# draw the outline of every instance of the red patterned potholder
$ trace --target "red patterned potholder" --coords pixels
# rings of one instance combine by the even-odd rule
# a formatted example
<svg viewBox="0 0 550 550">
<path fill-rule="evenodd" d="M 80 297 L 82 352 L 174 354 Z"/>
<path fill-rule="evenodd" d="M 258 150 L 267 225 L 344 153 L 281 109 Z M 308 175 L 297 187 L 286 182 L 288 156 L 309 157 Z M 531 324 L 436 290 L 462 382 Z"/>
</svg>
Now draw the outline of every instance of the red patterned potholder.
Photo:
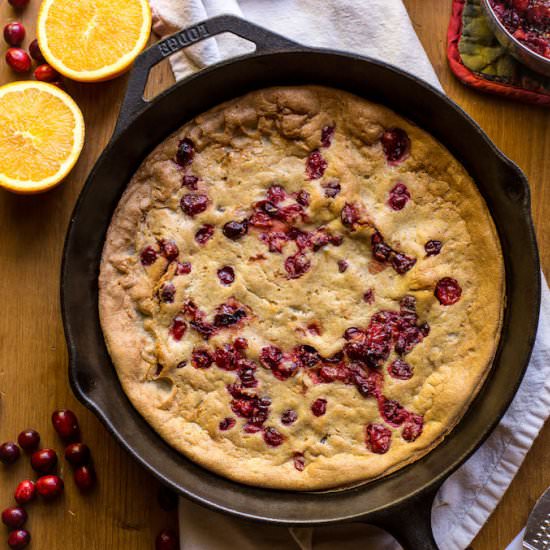
<svg viewBox="0 0 550 550">
<path fill-rule="evenodd" d="M 447 39 L 447 55 L 451 70 L 464 84 L 485 92 L 502 95 L 512 99 L 546 106 L 550 106 L 550 78 L 538 74 L 525 67 L 508 54 L 498 41 L 491 30 L 480 5 L 480 0 L 453 0 L 452 13 Z"/>
</svg>

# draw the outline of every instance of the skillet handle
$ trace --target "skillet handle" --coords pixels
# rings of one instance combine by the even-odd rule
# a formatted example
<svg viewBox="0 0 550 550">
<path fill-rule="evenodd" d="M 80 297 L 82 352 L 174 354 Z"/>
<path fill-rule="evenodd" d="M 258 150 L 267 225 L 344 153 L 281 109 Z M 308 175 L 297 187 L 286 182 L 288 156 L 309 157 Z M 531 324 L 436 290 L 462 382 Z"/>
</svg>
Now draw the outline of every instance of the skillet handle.
<svg viewBox="0 0 550 550">
<path fill-rule="evenodd" d="M 117 136 L 120 132 L 146 108 L 149 102 L 143 98 L 145 88 L 150 70 L 157 64 L 164 59 L 191 45 L 225 32 L 230 32 L 255 44 L 257 53 L 296 49 L 303 47 L 283 37 L 238 17 L 230 15 L 221 15 L 196 24 L 186 28 L 167 37 L 150 47 L 138 56 L 130 74 L 127 89 L 113 136 Z"/>
<path fill-rule="evenodd" d="M 383 512 L 367 522 L 385 530 L 397 539 L 404 550 L 439 550 L 433 535 L 431 523 L 431 513 L 433 502 L 442 483 L 438 483 L 423 494 L 403 504 L 393 507 L 387 512 Z"/>
</svg>

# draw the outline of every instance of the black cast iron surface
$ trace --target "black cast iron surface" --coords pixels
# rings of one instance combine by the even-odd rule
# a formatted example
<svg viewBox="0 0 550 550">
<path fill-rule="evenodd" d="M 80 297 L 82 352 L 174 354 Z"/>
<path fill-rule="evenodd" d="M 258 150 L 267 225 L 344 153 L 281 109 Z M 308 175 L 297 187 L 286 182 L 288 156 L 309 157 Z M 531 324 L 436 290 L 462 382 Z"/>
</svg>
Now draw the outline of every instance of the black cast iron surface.
<svg viewBox="0 0 550 550">
<path fill-rule="evenodd" d="M 478 126 L 448 98 L 420 80 L 380 62 L 341 52 L 306 48 L 231 16 L 220 16 L 167 38 L 142 54 L 134 66 L 115 135 L 96 164 L 85 185 L 72 216 L 64 250 L 61 287 L 62 311 L 70 358 L 69 374 L 74 393 L 94 412 L 131 455 L 170 487 L 206 506 L 244 518 L 288 525 L 317 525 L 348 521 L 366 521 L 388 528 L 409 550 L 436 549 L 430 530 L 430 505 L 439 486 L 481 443 L 502 416 L 517 389 L 529 359 L 537 327 L 540 296 L 539 260 L 530 213 L 529 187 L 523 173 L 494 146 Z M 507 299 L 501 340 L 490 376 L 460 423 L 438 447 L 420 460 L 383 479 L 359 487 L 327 493 L 302 493 L 249 487 L 228 480 L 199 467 L 168 446 L 133 408 L 121 388 L 105 346 L 99 322 L 97 277 L 105 234 L 121 194 L 144 157 L 173 131 L 194 116 L 222 102 L 253 90 L 272 85 L 320 84 L 342 89 L 388 106 L 433 134 L 462 162 L 476 182 L 492 213 L 502 245 L 506 270 Z M 194 42 L 227 30 L 257 44 L 255 53 L 204 70 L 180 82 L 148 104 L 142 97 L 149 69 L 166 56 Z"/>
</svg>

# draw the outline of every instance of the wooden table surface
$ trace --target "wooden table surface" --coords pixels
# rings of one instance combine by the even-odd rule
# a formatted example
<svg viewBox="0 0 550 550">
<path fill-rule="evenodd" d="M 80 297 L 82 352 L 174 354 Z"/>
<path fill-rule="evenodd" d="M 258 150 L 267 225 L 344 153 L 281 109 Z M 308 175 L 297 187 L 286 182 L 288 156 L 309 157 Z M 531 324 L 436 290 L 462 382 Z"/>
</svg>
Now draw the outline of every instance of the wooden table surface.
<svg viewBox="0 0 550 550">
<path fill-rule="evenodd" d="M 61 186 L 46 194 L 28 197 L 14 195 L 0 190 L 0 323 L 0 441 L 14 438 L 25 427 L 34 427 L 41 432 L 44 444 L 62 452 L 62 446 L 51 428 L 50 415 L 55 408 L 68 407 L 78 413 L 85 441 L 92 447 L 100 483 L 92 495 L 82 496 L 76 491 L 65 463 L 60 469 L 67 477 L 65 496 L 62 501 L 48 505 L 36 502 L 29 507 L 30 518 L 28 525 L 34 539 L 33 548 L 73 550 L 143 550 L 152 548 L 154 536 L 163 527 L 176 526 L 176 515 L 161 510 L 155 499 L 159 484 L 123 451 L 94 416 L 76 401 L 71 392 L 67 378 L 67 355 L 59 308 L 59 270 L 64 237 L 71 211 L 87 175 L 112 132 L 127 79 L 123 77 L 110 82 L 92 85 L 68 84 L 68 89 L 84 112 L 87 133 L 84 151 L 75 169 Z M 451 0 L 405 0 L 416 29 L 448 94 L 479 123 L 499 147 L 525 171 L 531 184 L 534 213 L 544 272 L 550 274 L 550 111 L 476 93 L 460 85 L 449 72 L 445 55 L 445 38 Z M 550 429 L 548 425 L 535 442 L 517 476 L 489 521 L 472 544 L 476 550 L 503 549 L 523 526 L 535 500 L 550 483 Z M 26 459 L 9 468 L 0 467 L 0 509 L 12 504 L 12 491 L 21 478 L 32 475 Z M 17 18 L 26 24 L 28 43 L 33 37 L 38 0 L 31 0 L 31 6 Z M 154 72 L 151 91 L 163 89 L 171 83 L 171 75 L 165 66 Z M 15 13 L 5 0 L 0 0 L 0 23 L 16 19 Z M 0 65 L 0 84 L 16 79 L 1 60 Z"/>
</svg>

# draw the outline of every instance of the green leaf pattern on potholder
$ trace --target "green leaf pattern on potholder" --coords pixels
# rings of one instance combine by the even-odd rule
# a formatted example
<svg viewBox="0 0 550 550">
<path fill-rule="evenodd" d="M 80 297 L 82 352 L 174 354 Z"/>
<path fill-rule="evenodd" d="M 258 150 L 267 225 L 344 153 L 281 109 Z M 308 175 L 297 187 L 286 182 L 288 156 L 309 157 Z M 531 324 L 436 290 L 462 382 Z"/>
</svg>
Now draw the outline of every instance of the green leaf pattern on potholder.
<svg viewBox="0 0 550 550">
<path fill-rule="evenodd" d="M 532 90 L 550 90 L 550 80 L 538 74 L 523 66 L 507 53 L 497 40 L 491 29 L 480 4 L 480 0 L 466 0 L 462 16 L 463 20 L 462 35 L 459 42 L 459 50 L 463 64 L 472 71 L 481 75 L 487 79 L 519 86 Z"/>
</svg>

